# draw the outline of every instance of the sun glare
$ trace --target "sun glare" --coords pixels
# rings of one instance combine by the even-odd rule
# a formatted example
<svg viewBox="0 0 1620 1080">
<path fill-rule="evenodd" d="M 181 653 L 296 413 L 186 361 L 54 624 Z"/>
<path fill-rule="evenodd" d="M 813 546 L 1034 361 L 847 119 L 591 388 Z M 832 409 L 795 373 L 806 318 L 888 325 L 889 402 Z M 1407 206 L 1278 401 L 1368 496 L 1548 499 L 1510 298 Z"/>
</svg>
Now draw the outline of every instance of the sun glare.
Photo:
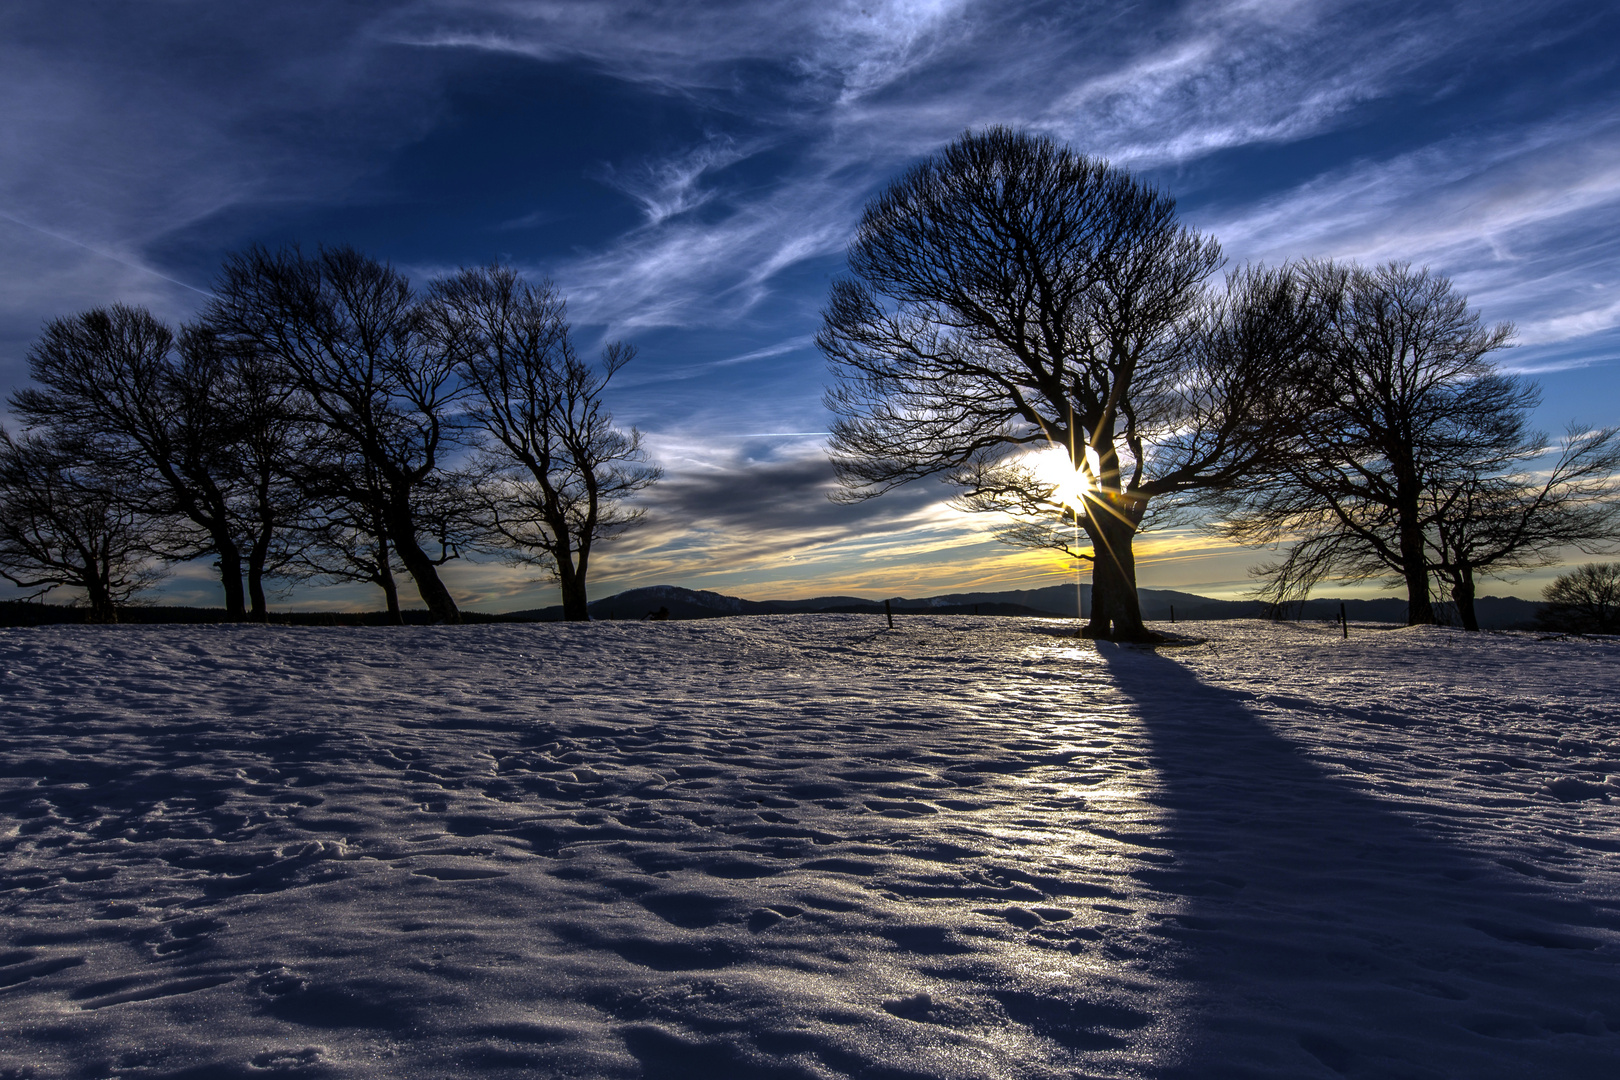
<svg viewBox="0 0 1620 1080">
<path fill-rule="evenodd" d="M 1061 447 L 1051 447 L 1031 455 L 1029 463 L 1037 478 L 1044 483 L 1054 485 L 1053 499 L 1066 507 L 1077 508 L 1083 506 L 1084 493 L 1090 487 L 1085 472 L 1074 468 L 1065 449 Z M 1095 471 L 1095 451 L 1088 447 L 1085 452 Z"/>
</svg>

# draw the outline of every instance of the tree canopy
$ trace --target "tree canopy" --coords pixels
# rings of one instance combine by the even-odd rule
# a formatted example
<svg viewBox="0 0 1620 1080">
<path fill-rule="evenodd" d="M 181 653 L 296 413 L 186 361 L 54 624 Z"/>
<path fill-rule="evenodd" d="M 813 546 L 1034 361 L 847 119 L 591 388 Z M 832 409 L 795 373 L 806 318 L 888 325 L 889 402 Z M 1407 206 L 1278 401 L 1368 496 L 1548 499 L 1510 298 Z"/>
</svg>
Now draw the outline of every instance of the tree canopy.
<svg viewBox="0 0 1620 1080">
<path fill-rule="evenodd" d="M 1092 616 L 1088 634 L 1147 638 L 1136 599 L 1133 542 L 1152 498 L 1238 483 L 1267 455 L 1292 411 L 1285 407 L 1317 318 L 1308 283 L 1287 270 L 1249 270 L 1230 275 L 1225 291 L 1213 295 L 1207 283 L 1223 263 L 1218 243 L 1178 223 L 1172 199 L 1125 172 L 1047 139 L 998 128 L 964 136 L 913 169 L 867 206 L 849 250 L 850 276 L 834 282 L 817 342 L 833 366 L 831 456 L 846 498 L 865 498 L 929 475 L 957 485 L 975 509 L 1050 504 L 1057 491 L 1019 465 L 1019 449 L 1061 446 L 1081 479 L 1081 515 L 1094 553 Z"/>
</svg>

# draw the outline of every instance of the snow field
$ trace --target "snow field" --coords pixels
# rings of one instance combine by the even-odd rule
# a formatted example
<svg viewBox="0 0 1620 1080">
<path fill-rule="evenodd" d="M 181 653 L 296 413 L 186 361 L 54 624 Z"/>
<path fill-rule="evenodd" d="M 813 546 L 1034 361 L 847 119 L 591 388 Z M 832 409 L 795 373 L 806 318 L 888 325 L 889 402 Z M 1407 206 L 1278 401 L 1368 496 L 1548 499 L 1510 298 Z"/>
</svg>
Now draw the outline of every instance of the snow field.
<svg viewBox="0 0 1620 1080">
<path fill-rule="evenodd" d="M 355 630 L 236 627 L 41 628 L 0 634 L 0 1077 L 423 1076 L 743 1077 L 1604 1076 L 1620 1056 L 1620 898 L 1615 643 L 1421 630 L 1358 633 L 1253 623 L 1179 625 L 1207 643 L 1153 652 L 1073 640 L 1057 621 L 998 619 L 814 615 L 689 622 Z"/>
</svg>

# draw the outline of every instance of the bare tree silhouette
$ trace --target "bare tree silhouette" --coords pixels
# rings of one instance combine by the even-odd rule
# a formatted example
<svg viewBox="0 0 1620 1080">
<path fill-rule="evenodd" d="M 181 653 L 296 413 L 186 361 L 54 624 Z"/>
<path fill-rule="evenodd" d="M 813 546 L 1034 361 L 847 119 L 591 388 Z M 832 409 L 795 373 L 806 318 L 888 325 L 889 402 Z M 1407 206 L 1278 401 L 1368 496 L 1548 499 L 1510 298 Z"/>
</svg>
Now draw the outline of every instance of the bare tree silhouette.
<svg viewBox="0 0 1620 1080">
<path fill-rule="evenodd" d="M 38 597 L 61 586 L 83 590 L 91 622 L 117 622 L 117 607 L 162 577 L 150 559 L 154 523 L 121 492 L 121 478 L 86 463 L 92 458 L 73 436 L 54 431 L 42 431 L 17 437 L 0 428 L 0 576 Z"/>
<path fill-rule="evenodd" d="M 1462 625 L 1467 631 L 1480 629 L 1475 609 L 1476 575 L 1499 576 L 1518 570 L 1557 563 L 1562 548 L 1573 547 L 1589 552 L 1605 551 L 1620 534 L 1620 487 L 1614 476 L 1620 465 L 1620 428 L 1585 432 L 1573 427 L 1566 435 L 1562 451 L 1550 469 L 1540 476 L 1520 470 L 1492 475 L 1466 474 L 1434 486 L 1427 495 L 1434 524 L 1429 533 L 1431 556 L 1436 572 L 1447 582 Z M 1525 464 L 1550 452 L 1547 439 L 1539 433 L 1526 440 L 1516 455 Z"/>
<path fill-rule="evenodd" d="M 1545 438 L 1528 430 L 1527 417 L 1538 396 L 1533 386 L 1498 371 L 1489 355 L 1510 343 L 1512 326 L 1485 327 L 1447 278 L 1397 262 L 1370 269 L 1322 262 L 1307 268 L 1320 293 L 1334 301 L 1320 342 L 1312 393 L 1301 401 L 1298 434 L 1275 467 L 1213 497 L 1219 535 L 1246 544 L 1291 543 L 1285 557 L 1258 568 L 1264 598 L 1279 605 L 1300 599 L 1327 576 L 1358 578 L 1389 576 L 1405 584 L 1409 624 L 1433 623 L 1430 578 L 1438 573 L 1449 580 L 1465 621 L 1477 627 L 1472 608 L 1475 573 L 1523 565 L 1563 540 L 1603 530 L 1603 516 L 1593 511 L 1594 482 L 1613 470 L 1612 435 L 1579 445 L 1540 487 L 1514 468 L 1547 448 Z"/>
<path fill-rule="evenodd" d="M 834 282 L 817 342 L 834 366 L 832 458 L 849 500 L 869 497 L 930 474 L 959 486 L 972 509 L 1034 509 L 1051 502 L 1056 489 L 1020 473 L 1008 455 L 1029 446 L 1062 446 L 1083 482 L 1082 515 L 1095 560 L 1090 635 L 1148 638 L 1136 596 L 1133 542 L 1153 498 L 1239 482 L 1266 456 L 1295 409 L 1274 407 L 1291 394 L 1317 308 L 1303 283 L 1286 270 L 1237 274 L 1212 308 L 1205 283 L 1223 261 L 1217 243 L 1178 224 L 1173 201 L 1130 175 L 1043 138 L 997 128 L 968 134 L 912 170 L 867 206 L 848 254 L 852 277 Z"/>
<path fill-rule="evenodd" d="M 424 549 L 423 499 L 442 478 L 446 454 L 458 444 L 454 410 L 461 391 L 453 360 L 435 348 L 423 331 L 423 316 L 408 281 L 394 269 L 349 248 L 323 249 L 311 258 L 292 247 L 276 252 L 255 248 L 228 258 L 203 319 L 210 330 L 238 348 L 255 350 L 279 360 L 310 409 L 310 418 L 374 473 L 376 508 L 390 547 L 410 574 L 433 618 L 446 623 L 460 622 L 459 609 L 435 569 L 441 562 Z M 367 486 L 358 479 L 349 487 L 360 491 Z"/>
<path fill-rule="evenodd" d="M 169 559 L 188 559 L 212 554 L 217 560 L 228 617 L 244 618 L 243 533 L 255 531 L 242 519 L 243 497 L 249 495 L 236 455 L 245 424 L 240 402 L 231 397 L 229 370 L 219 355 L 188 334 L 180 337 L 144 309 L 117 305 L 51 321 L 29 352 L 30 373 L 37 384 L 13 393 L 10 404 L 29 426 L 61 432 L 66 444 L 91 457 L 106 476 L 117 475 L 124 496 L 140 503 L 144 516 L 159 527 L 151 541 Z"/>
<path fill-rule="evenodd" d="M 1563 631 L 1607 633 L 1620 632 L 1620 563 L 1588 563 L 1558 577 L 1542 593 L 1547 605 L 1538 620 L 1547 628 Z"/>
<path fill-rule="evenodd" d="M 636 353 L 618 341 L 605 346 L 599 366 L 580 360 L 572 342 L 564 301 L 549 284 L 529 285 L 507 266 L 465 270 L 434 285 L 428 310 L 430 325 L 444 354 L 455 358 L 471 390 L 468 412 L 486 435 L 479 509 L 490 535 L 519 558 L 543 565 L 559 581 L 566 620 L 588 620 L 586 580 L 595 547 L 622 534 L 641 520 L 642 511 L 627 508 L 624 501 L 658 481 L 662 472 L 647 461 L 639 432 L 616 429 L 603 397 L 609 381 Z"/>
</svg>

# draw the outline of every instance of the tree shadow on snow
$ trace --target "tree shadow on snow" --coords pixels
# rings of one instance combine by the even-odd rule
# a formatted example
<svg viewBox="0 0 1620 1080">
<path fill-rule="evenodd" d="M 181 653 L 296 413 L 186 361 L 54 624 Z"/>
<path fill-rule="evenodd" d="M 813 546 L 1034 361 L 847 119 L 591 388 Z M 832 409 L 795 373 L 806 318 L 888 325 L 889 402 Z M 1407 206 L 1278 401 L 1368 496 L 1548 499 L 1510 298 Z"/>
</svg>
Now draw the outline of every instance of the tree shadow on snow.
<svg viewBox="0 0 1620 1080">
<path fill-rule="evenodd" d="M 1362 792 L 1318 765 L 1245 706 L 1242 696 L 1206 684 L 1172 658 L 1101 642 L 1097 650 L 1145 726 L 1160 786 L 1154 801 L 1167 812 L 1163 834 L 1153 839 L 1173 860 L 1135 874 L 1175 914 L 1162 924 L 1184 988 L 1180 1052 L 1159 1071 L 1163 1077 L 1581 1077 L 1608 1075 L 1620 1046 L 1620 982 L 1614 962 L 1615 907 L 1586 903 L 1577 885 L 1557 887 L 1530 880 L 1444 839 L 1438 826 L 1397 813 L 1392 801 Z"/>
</svg>

